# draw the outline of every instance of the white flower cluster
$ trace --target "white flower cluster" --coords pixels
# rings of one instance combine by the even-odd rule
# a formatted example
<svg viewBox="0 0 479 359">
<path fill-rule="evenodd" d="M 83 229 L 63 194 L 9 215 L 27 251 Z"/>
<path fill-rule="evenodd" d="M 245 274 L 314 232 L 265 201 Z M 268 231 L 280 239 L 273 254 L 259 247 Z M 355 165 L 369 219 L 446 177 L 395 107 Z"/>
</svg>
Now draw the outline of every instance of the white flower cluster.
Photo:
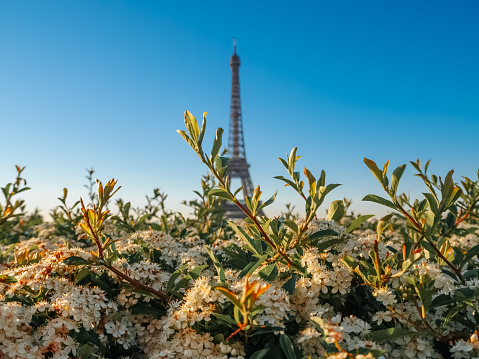
<svg viewBox="0 0 479 359">
<path fill-rule="evenodd" d="M 316 328 L 308 327 L 304 330 L 300 332 L 296 340 L 305 355 L 309 355 L 314 358 L 322 358 L 326 356 L 326 352 L 320 340 L 324 337 L 324 342 L 330 344 L 335 343 L 343 349 L 353 352 L 360 348 L 369 349 L 382 349 L 375 343 L 365 339 L 370 332 L 371 326 L 366 322 L 356 317 L 352 316 L 341 318 L 340 313 L 334 316 L 324 319 L 316 318 L 315 322 L 321 327 L 323 334 L 319 333 Z M 337 357 L 333 355 L 327 358 Z"/>
<path fill-rule="evenodd" d="M 36 229 L 45 238 L 35 238 L 16 244 L 15 254 L 30 252 L 31 264 L 18 265 L 13 262 L 0 264 L 0 279 L 0 358 L 77 358 L 80 345 L 76 340 L 78 332 L 93 331 L 103 346 L 115 345 L 126 350 L 140 348 L 144 357 L 161 359 L 180 358 L 242 359 L 246 356 L 243 333 L 237 333 L 228 341 L 224 340 L 234 329 L 215 337 L 207 331 L 220 323 L 214 313 L 226 314 L 231 308 L 230 302 L 221 292 L 213 289 L 220 279 L 213 265 L 179 291 L 183 298 L 168 303 L 166 312 L 155 313 L 151 311 L 157 303 L 152 296 L 134 291 L 113 273 L 98 265 L 90 267 L 91 273 L 100 276 L 107 272 L 115 293 L 95 286 L 94 281 L 82 287 L 75 283 L 75 275 L 81 267 L 62 263 L 66 257 L 75 256 L 89 260 L 92 255 L 89 248 L 78 248 L 73 240 L 56 237 L 52 227 L 45 225 Z M 430 337 L 422 335 L 388 339 L 381 347 L 368 339 L 370 332 L 395 325 L 414 331 L 414 324 L 422 321 L 417 306 L 400 295 L 408 284 L 404 278 L 394 279 L 386 288 L 374 289 L 364 286 L 364 291 L 372 294 L 381 305 L 362 315 L 352 311 L 359 317 L 340 313 L 340 308 L 348 305 L 355 275 L 340 259 L 347 254 L 355 260 L 370 261 L 369 254 L 374 248 L 375 236 L 365 231 L 347 235 L 344 228 L 333 221 L 313 219 L 306 235 L 325 229 L 333 229 L 343 241 L 322 253 L 315 247 L 304 247 L 300 260 L 305 269 L 305 275 L 298 275 L 292 296 L 282 287 L 291 276 L 291 269 L 278 263 L 279 275 L 270 283 L 258 277 L 266 264 L 259 267 L 248 279 L 269 287 L 255 302 L 263 309 L 253 317 L 254 326 L 277 327 L 288 330 L 292 327 L 300 328 L 293 340 L 306 356 L 313 358 L 373 358 L 371 354 L 357 354 L 357 349 L 367 350 L 384 349 L 386 358 L 441 358 Z M 116 250 L 127 257 L 111 262 L 114 267 L 131 278 L 156 290 L 166 290 L 171 274 L 182 265 L 189 271 L 210 261 L 204 242 L 196 234 L 179 239 L 157 231 L 142 231 L 114 242 Z M 464 284 L 458 284 L 444 272 L 444 266 L 424 258 L 411 266 L 405 275 L 428 281 L 433 300 L 442 294 L 451 295 L 459 289 L 478 289 L 479 280 L 469 277 Z M 247 277 L 239 278 L 239 271 L 228 267 L 226 248 L 231 245 L 244 246 L 240 238 L 230 240 L 218 239 L 209 246 L 223 264 L 228 288 L 240 297 Z M 465 325 L 453 320 L 444 328 L 436 328 L 450 306 L 432 308 L 424 315 L 432 327 L 445 334 L 466 331 Z M 454 358 L 478 358 L 479 344 L 476 333 L 467 340 L 457 340 L 451 343 L 451 353 Z M 379 258 L 384 261 L 403 249 L 399 235 L 389 231 L 379 243 Z M 22 305 L 17 302 L 5 302 L 26 289 L 33 291 L 43 290 L 44 296 L 31 305 Z M 454 237 L 450 240 L 465 252 L 479 242 L 475 233 L 462 238 Z M 473 298 L 462 312 L 466 320 L 476 321 L 478 300 Z M 342 352 L 326 353 L 324 348 L 335 343 L 352 354 Z M 312 316 L 320 318 L 320 330 L 312 325 Z M 119 230 L 110 223 L 106 230 L 114 234 Z M 101 356 L 99 348 L 90 343 L 95 355 Z M 144 315 L 139 308 L 151 308 Z M 5 278 L 14 277 L 16 282 L 10 283 Z M 158 263 L 151 261 L 153 253 Z"/>
<path fill-rule="evenodd" d="M 479 358 L 479 337 L 478 332 L 476 332 L 466 341 L 462 339 L 457 341 L 454 345 L 450 350 L 453 355 L 454 359 L 471 358 Z"/>
</svg>

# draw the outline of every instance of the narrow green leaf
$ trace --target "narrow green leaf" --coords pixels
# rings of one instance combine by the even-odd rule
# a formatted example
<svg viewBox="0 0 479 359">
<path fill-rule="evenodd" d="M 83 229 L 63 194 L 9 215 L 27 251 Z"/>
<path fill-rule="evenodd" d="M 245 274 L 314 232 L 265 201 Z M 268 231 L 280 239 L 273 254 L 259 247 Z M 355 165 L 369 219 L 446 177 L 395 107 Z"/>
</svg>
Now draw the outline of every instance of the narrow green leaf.
<svg viewBox="0 0 479 359">
<path fill-rule="evenodd" d="M 381 184 L 383 187 L 383 175 L 381 170 L 380 170 L 375 162 L 369 159 L 365 158 L 364 157 L 363 161 L 368 167 L 373 174 Z"/>
<path fill-rule="evenodd" d="M 331 247 L 344 241 L 344 239 L 342 238 L 336 238 L 323 242 L 322 242 L 314 246 L 318 249 L 319 252 L 325 252 Z"/>
<path fill-rule="evenodd" d="M 203 116 L 202 123 L 200 131 L 199 139 L 198 140 L 198 144 L 201 146 L 204 136 L 206 128 L 206 118 L 207 112 L 203 112 Z"/>
<path fill-rule="evenodd" d="M 390 187 L 391 195 L 394 196 L 395 196 L 397 192 L 399 182 L 406 168 L 406 164 L 405 164 L 396 168 L 393 172 L 391 176 L 391 189 Z"/>
<path fill-rule="evenodd" d="M 445 203 L 449 200 L 452 194 L 454 186 L 454 184 L 452 176 L 454 172 L 454 170 L 452 170 L 448 172 L 448 173 L 441 188 L 442 200 Z"/>
<path fill-rule="evenodd" d="M 229 193 L 223 189 L 217 188 L 213 188 L 215 189 L 211 189 L 208 193 L 208 196 L 214 196 L 224 198 L 228 200 L 232 201 L 232 197 L 230 193 Z"/>
<path fill-rule="evenodd" d="M 437 213 L 438 211 L 438 207 L 439 205 L 435 197 L 430 193 L 423 193 L 429 205 L 430 210 L 434 213 Z"/>
<path fill-rule="evenodd" d="M 258 350 L 251 355 L 250 358 L 251 359 L 261 359 L 265 357 L 265 355 L 271 350 L 268 348 L 264 349 L 262 349 Z"/>
<path fill-rule="evenodd" d="M 219 286 L 218 286 L 214 288 L 219 291 L 229 299 L 235 306 L 236 307 L 240 308 L 242 307 L 240 302 L 235 295 L 226 288 Z"/>
<path fill-rule="evenodd" d="M 369 337 L 374 341 L 381 341 L 388 340 L 396 338 L 409 336 L 416 335 L 420 335 L 424 333 L 419 332 L 411 331 L 404 329 L 400 327 L 393 327 L 395 328 L 390 328 L 376 331 L 369 334 Z"/>
<path fill-rule="evenodd" d="M 222 135 L 224 131 L 221 127 L 216 130 L 216 134 L 215 138 L 211 152 L 210 157 L 210 161 L 214 161 L 216 157 L 217 157 L 222 145 Z"/>
<path fill-rule="evenodd" d="M 338 233 L 331 229 L 325 229 L 327 230 L 322 230 L 312 233 L 309 237 L 310 241 L 312 239 L 317 239 L 332 236 L 337 236 L 338 234 Z"/>
<path fill-rule="evenodd" d="M 271 204 L 275 201 L 278 191 L 279 190 L 276 190 L 272 197 L 260 205 L 258 209 L 258 212 L 262 209 Z"/>
<path fill-rule="evenodd" d="M 424 221 L 425 226 L 425 229 L 427 234 L 431 234 L 435 227 L 435 215 L 433 211 L 430 210 L 425 213 L 425 218 L 424 216 L 425 222 Z"/>
<path fill-rule="evenodd" d="M 238 278 L 242 278 L 243 277 L 247 274 L 251 274 L 259 267 L 264 263 L 269 256 L 266 254 L 259 258 L 257 262 L 253 263 L 249 263 L 238 275 Z"/>
<path fill-rule="evenodd" d="M 185 124 L 188 131 L 190 135 L 194 142 L 197 142 L 199 138 L 199 128 L 198 123 L 196 119 L 189 111 L 185 111 L 184 118 L 185 116 Z"/>
<path fill-rule="evenodd" d="M 418 288 L 420 298 L 425 309 L 425 311 L 428 311 L 432 303 L 432 294 L 431 290 L 424 288 Z"/>
<path fill-rule="evenodd" d="M 88 261 L 81 257 L 77 256 L 71 256 L 63 260 L 63 263 L 67 265 L 82 265 L 89 264 L 89 261 Z"/>
<path fill-rule="evenodd" d="M 281 334 L 279 340 L 281 348 L 283 351 L 287 359 L 297 359 L 292 341 L 291 340 L 288 335 L 284 334 Z"/>
<path fill-rule="evenodd" d="M 369 219 L 375 216 L 373 215 L 362 215 L 351 222 L 351 223 L 346 230 L 346 233 L 350 233 L 355 229 L 361 225 Z"/>
<path fill-rule="evenodd" d="M 479 245 L 477 245 L 473 247 L 465 254 L 463 261 L 462 259 L 461 267 L 462 267 L 474 257 L 478 255 L 479 253 Z"/>
<path fill-rule="evenodd" d="M 212 315 L 219 319 L 230 327 L 234 329 L 237 328 L 237 324 L 234 319 L 230 316 L 219 313 L 213 312 Z"/>
<path fill-rule="evenodd" d="M 226 281 L 226 276 L 223 268 L 221 264 L 214 254 L 212 250 L 209 247 L 205 246 L 205 248 L 207 251 L 209 255 L 212 260 L 218 274 L 221 283 L 225 283 Z"/>
<path fill-rule="evenodd" d="M 191 278 L 194 280 L 198 279 L 200 275 L 200 273 L 204 270 L 209 267 L 208 264 L 204 264 L 206 265 L 203 265 L 196 267 L 192 270 L 187 273 L 191 276 Z"/>
<path fill-rule="evenodd" d="M 286 329 L 282 327 L 266 326 L 268 327 L 260 328 L 259 329 L 254 331 L 250 336 L 251 337 L 265 334 L 267 333 L 284 331 Z"/>
<path fill-rule="evenodd" d="M 449 198 L 448 199 L 445 204 L 445 209 L 449 208 L 452 205 L 459 199 L 462 194 L 462 192 L 461 188 L 457 187 L 454 187 Z"/>
<path fill-rule="evenodd" d="M 358 266 L 359 265 L 351 256 L 347 255 L 340 260 L 353 270 L 355 270 Z"/>
<path fill-rule="evenodd" d="M 86 277 L 90 274 L 90 268 L 86 267 L 84 267 L 75 275 L 75 279 L 74 281 L 75 285 L 77 285 Z"/>
<path fill-rule="evenodd" d="M 392 209 L 397 210 L 396 206 L 390 201 L 386 199 L 379 196 L 373 194 L 369 194 L 362 199 L 362 201 L 368 201 L 377 203 L 388 207 Z"/>
</svg>

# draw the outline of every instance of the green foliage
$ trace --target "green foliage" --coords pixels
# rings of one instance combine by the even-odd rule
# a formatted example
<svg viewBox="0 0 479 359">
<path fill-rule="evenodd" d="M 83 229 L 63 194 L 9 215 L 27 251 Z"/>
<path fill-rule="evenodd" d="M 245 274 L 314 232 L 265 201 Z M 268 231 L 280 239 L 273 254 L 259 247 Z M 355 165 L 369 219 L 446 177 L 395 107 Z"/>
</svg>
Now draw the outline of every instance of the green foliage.
<svg viewBox="0 0 479 359">
<path fill-rule="evenodd" d="M 24 200 L 18 199 L 15 197 L 19 194 L 30 189 L 30 188 L 26 186 L 27 182 L 21 175 L 25 168 L 16 165 L 17 175 L 14 181 L 1 188 L 2 193 L 4 198 L 4 202 L 0 202 L 0 244 L 7 244 L 19 242 L 20 240 L 33 236 L 33 227 L 43 221 L 37 211 L 29 215 L 26 216 Z"/>
<path fill-rule="evenodd" d="M 193 212 L 190 217 L 169 211 L 165 203 L 167 195 L 155 188 L 142 208 L 135 208 L 126 200 L 118 199 L 110 212 L 111 200 L 119 189 L 114 178 L 105 184 L 93 178 L 93 169 L 87 171 L 89 203 L 67 201 L 68 189 L 64 189 L 58 206 L 52 211 L 53 225 L 45 223 L 36 229 L 30 220 L 40 218 L 25 212 L 24 201 L 11 199 L 28 188 L 20 175 L 24 169 L 17 166 L 18 178 L 2 189 L 5 199 L 1 204 L 0 235 L 4 246 L 0 246 L 0 312 L 17 315 L 15 330 L 24 331 L 13 338 L 3 335 L 4 341 L 15 348 L 13 341 L 42 338 L 43 333 L 61 336 L 62 341 L 54 345 L 35 342 L 44 357 L 54 357 L 60 349 L 69 357 L 141 358 L 164 349 L 179 357 L 196 355 L 193 348 L 203 341 L 220 356 L 261 359 L 328 358 L 387 357 L 392 349 L 404 355 L 407 346 L 416 356 L 433 355 L 450 359 L 457 353 L 471 356 L 476 355 L 479 295 L 479 246 L 478 233 L 479 181 L 466 178 L 455 184 L 452 170 L 443 177 L 428 174 L 429 162 L 422 167 L 419 160 L 410 163 L 427 189 L 418 200 L 400 192 L 400 181 L 406 173 L 406 163 L 388 175 L 389 161 L 380 168 L 370 159 L 363 160 L 387 195 L 368 194 L 364 199 L 385 206 L 391 213 L 379 219 L 369 215 L 356 215 L 350 211 L 352 201 L 344 198 L 326 203 L 326 197 L 338 184 L 327 184 L 324 170 L 317 177 L 309 170 L 297 171 L 299 157 L 296 147 L 281 160 L 289 177 L 275 176 L 304 200 L 305 217 L 300 218 L 290 203 L 278 218 L 266 216 L 262 210 L 275 202 L 276 193 L 264 198 L 259 186 L 243 200 L 238 199 L 243 189 L 231 189 L 228 174 L 228 160 L 222 147 L 222 129 L 217 129 L 211 151 L 205 153 L 202 147 L 206 129 L 206 113 L 201 126 L 190 113 L 185 112 L 186 131 L 178 131 L 208 169 L 193 200 L 182 202 Z M 225 201 L 231 201 L 245 213 L 245 221 L 227 221 L 221 204 Z M 29 238 L 47 228 L 52 237 Z M 98 318 L 95 326 L 83 324 L 84 317 Z M 326 213 L 326 219 L 317 218 L 321 206 Z M 90 307 L 95 307 L 95 315 L 84 315 Z"/>
</svg>

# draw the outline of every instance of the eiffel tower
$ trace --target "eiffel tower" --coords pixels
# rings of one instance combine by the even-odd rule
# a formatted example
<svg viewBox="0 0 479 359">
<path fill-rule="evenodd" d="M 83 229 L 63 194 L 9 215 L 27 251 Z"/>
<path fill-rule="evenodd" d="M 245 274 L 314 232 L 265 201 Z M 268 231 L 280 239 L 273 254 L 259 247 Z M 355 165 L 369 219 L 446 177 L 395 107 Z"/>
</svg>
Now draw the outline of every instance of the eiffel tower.
<svg viewBox="0 0 479 359">
<path fill-rule="evenodd" d="M 228 165 L 228 175 L 230 181 L 235 178 L 240 178 L 243 189 L 243 194 L 248 197 L 252 196 L 254 189 L 252 181 L 249 172 L 249 165 L 246 160 L 241 109 L 239 82 L 239 73 L 240 59 L 236 52 L 236 39 L 234 39 L 234 53 L 230 60 L 230 66 L 232 70 L 232 84 L 231 97 L 230 118 L 229 141 L 228 149 L 230 154 Z M 230 219 L 245 219 L 245 214 L 237 206 L 229 202 L 223 204 L 223 208 L 226 212 L 226 217 Z"/>
</svg>

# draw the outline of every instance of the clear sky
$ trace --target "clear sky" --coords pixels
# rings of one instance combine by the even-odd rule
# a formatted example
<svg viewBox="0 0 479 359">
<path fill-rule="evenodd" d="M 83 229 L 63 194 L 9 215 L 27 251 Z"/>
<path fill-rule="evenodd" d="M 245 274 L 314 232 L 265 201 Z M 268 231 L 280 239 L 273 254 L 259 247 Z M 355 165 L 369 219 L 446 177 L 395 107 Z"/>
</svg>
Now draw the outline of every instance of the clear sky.
<svg viewBox="0 0 479 359">
<path fill-rule="evenodd" d="M 479 1 L 465 1 L 236 1 L 130 1 L 0 0 L 0 122 L 1 140 L 0 182 L 2 186 L 14 178 L 16 163 L 27 167 L 24 174 L 32 190 L 23 194 L 30 209 L 37 207 L 47 210 L 56 206 L 63 187 L 69 187 L 73 201 L 86 194 L 85 183 L 86 168 L 94 167 L 97 177 L 105 182 L 114 176 L 123 187 L 118 195 L 138 207 L 155 186 L 170 194 L 166 205 L 175 210 L 185 210 L 180 201 L 192 198 L 206 169 L 175 130 L 184 128 L 183 113 L 186 108 L 200 119 L 203 111 L 208 111 L 207 139 L 212 140 L 217 126 L 228 131 L 231 82 L 229 60 L 233 51 L 232 38 L 237 37 L 237 52 L 241 59 L 240 83 L 247 159 L 254 184 L 260 185 L 267 198 L 279 187 L 278 203 L 268 213 L 278 213 L 286 202 L 293 202 L 298 209 L 304 206 L 293 192 L 271 177 L 287 174 L 276 157 L 283 157 L 295 146 L 302 157 L 299 163 L 318 175 L 324 168 L 329 182 L 344 184 L 329 195 L 327 202 L 345 197 L 353 199 L 355 212 L 379 213 L 380 206 L 359 201 L 368 193 L 381 194 L 379 185 L 362 161 L 365 156 L 381 164 L 391 157 L 391 168 L 417 158 L 431 161 L 430 171 L 442 175 L 455 168 L 457 181 L 462 176 L 474 177 L 479 164 Z M 425 190 L 409 164 L 400 190 L 417 194 Z"/>
</svg>

